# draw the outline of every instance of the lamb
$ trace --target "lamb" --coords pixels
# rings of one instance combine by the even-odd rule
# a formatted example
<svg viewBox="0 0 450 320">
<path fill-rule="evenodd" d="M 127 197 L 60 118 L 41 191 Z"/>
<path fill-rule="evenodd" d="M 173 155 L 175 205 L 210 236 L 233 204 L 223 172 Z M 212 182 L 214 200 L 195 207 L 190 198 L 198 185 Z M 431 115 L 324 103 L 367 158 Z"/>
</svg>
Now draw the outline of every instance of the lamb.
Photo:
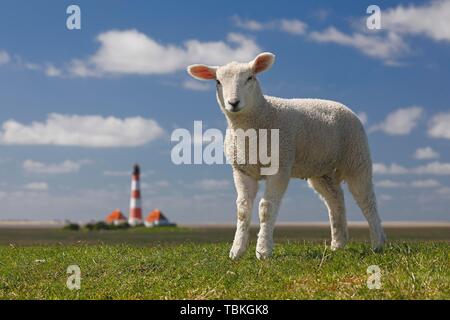
<svg viewBox="0 0 450 320">
<path fill-rule="evenodd" d="M 216 67 L 197 64 L 188 67 L 188 73 L 196 79 L 205 80 L 215 80 L 217 84 L 216 96 L 219 105 L 227 120 L 228 128 L 225 140 L 225 155 L 231 160 L 236 153 L 234 130 L 241 129 L 279 129 L 279 169 L 275 175 L 261 176 L 261 164 L 239 164 L 232 161 L 233 176 L 237 193 L 237 226 L 234 240 L 230 253 L 230 258 L 237 259 L 245 253 L 249 242 L 249 231 L 253 204 L 258 188 L 258 181 L 265 180 L 265 190 L 259 205 L 260 228 L 256 248 L 257 259 L 265 259 L 271 256 L 273 249 L 273 231 L 281 200 L 291 178 L 307 179 L 309 184 L 319 195 L 327 207 L 331 228 L 331 250 L 343 248 L 348 240 L 348 234 L 343 192 L 341 188 L 341 182 L 346 182 L 352 195 L 369 224 L 373 250 L 381 249 L 385 241 L 385 236 L 377 210 L 377 205 L 372 182 L 372 164 L 367 137 L 362 124 L 357 115 L 344 105 L 334 101 L 315 99 L 285 99 L 263 95 L 255 75 L 269 69 L 273 64 L 275 57 L 271 52 L 260 53 L 253 61 L 246 63 L 232 62 L 220 67 Z"/>
</svg>

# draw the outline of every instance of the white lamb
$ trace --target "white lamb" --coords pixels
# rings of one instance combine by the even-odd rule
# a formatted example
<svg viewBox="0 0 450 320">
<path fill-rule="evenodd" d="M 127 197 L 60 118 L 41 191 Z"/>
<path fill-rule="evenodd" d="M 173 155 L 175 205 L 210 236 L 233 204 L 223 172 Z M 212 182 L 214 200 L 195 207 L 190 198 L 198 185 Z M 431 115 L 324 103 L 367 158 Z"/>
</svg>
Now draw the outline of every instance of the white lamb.
<svg viewBox="0 0 450 320">
<path fill-rule="evenodd" d="M 222 67 L 214 67 L 203 65 L 192 65 L 188 67 L 189 74 L 199 80 L 217 80 L 217 100 L 226 117 L 229 129 L 225 141 L 225 152 L 228 159 L 232 159 L 237 149 L 232 130 L 241 129 L 279 129 L 279 171 L 274 175 L 262 176 L 258 165 L 232 163 L 234 180 L 237 193 L 237 228 L 230 256 L 233 260 L 243 255 L 249 243 L 249 231 L 253 203 L 257 192 L 258 180 L 266 179 L 266 186 L 264 194 L 259 204 L 260 229 L 256 249 L 257 259 L 269 258 L 273 249 L 273 231 L 278 210 L 282 198 L 291 177 L 307 179 L 309 184 L 321 197 L 328 209 L 331 228 L 331 246 L 333 250 L 344 247 L 348 239 L 348 235 L 343 192 L 339 183 L 346 180 L 350 191 L 363 213 L 369 224 L 373 248 L 380 250 L 386 240 L 378 213 L 372 181 L 372 163 L 366 134 L 359 118 L 347 107 L 334 101 L 314 99 L 283 99 L 263 95 L 255 75 L 270 68 L 274 61 L 275 56 L 270 53 L 262 53 L 249 63 L 232 62 Z"/>
</svg>

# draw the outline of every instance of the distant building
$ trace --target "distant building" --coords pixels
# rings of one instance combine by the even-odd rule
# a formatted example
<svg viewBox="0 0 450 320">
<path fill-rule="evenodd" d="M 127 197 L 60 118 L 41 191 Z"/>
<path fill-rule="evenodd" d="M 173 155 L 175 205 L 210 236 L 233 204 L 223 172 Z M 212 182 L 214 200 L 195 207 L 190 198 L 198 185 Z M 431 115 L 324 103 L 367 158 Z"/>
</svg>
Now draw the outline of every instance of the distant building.
<svg viewBox="0 0 450 320">
<path fill-rule="evenodd" d="M 118 225 L 124 224 L 127 223 L 127 219 L 119 209 L 116 209 L 106 217 L 105 222 L 109 224 Z"/>
<path fill-rule="evenodd" d="M 167 217 L 163 215 L 163 214 L 159 209 L 155 209 L 149 214 L 145 220 L 145 225 L 146 227 L 167 226 L 176 226 L 176 224 L 169 221 Z"/>
</svg>

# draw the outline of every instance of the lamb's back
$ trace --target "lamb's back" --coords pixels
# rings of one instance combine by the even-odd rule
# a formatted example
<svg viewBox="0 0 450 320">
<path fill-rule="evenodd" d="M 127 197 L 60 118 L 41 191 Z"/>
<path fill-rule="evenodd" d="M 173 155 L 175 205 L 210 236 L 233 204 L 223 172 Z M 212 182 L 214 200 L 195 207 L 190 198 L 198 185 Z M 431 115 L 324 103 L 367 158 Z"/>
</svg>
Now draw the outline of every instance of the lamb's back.
<svg viewBox="0 0 450 320">
<path fill-rule="evenodd" d="M 288 99 L 266 96 L 266 100 L 273 106 L 277 121 L 277 125 L 280 129 L 280 146 L 295 145 L 295 156 L 294 175 L 301 177 L 319 176 L 342 166 L 346 166 L 350 163 L 355 152 L 367 152 L 367 139 L 362 124 L 357 115 L 344 105 L 335 101 L 318 99 Z M 341 169 L 345 171 L 346 167 Z"/>
</svg>

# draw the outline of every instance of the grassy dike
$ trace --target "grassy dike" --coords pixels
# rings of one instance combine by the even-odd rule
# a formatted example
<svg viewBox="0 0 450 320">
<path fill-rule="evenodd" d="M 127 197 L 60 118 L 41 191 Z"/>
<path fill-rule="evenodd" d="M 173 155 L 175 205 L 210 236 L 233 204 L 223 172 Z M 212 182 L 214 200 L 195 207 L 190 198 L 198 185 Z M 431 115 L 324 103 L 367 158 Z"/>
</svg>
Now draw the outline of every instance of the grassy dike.
<svg viewBox="0 0 450 320">
<path fill-rule="evenodd" d="M 79 244 L 61 245 L 55 244 L 30 246 L 0 245 L 0 299 L 7 299 L 450 299 L 450 269 L 449 246 L 447 242 L 414 242 L 392 241 L 382 253 L 373 253 L 366 243 L 352 242 L 344 251 L 332 252 L 324 244 L 295 241 L 277 243 L 273 259 L 258 262 L 254 255 L 254 242 L 244 258 L 238 261 L 232 261 L 228 258 L 229 242 L 203 243 L 160 244 L 144 247 L 126 244 Z M 71 291 L 66 286 L 68 265 L 79 265 L 81 272 L 81 289 Z M 381 290 L 367 289 L 367 268 L 371 265 L 378 265 L 381 270 Z"/>
</svg>

